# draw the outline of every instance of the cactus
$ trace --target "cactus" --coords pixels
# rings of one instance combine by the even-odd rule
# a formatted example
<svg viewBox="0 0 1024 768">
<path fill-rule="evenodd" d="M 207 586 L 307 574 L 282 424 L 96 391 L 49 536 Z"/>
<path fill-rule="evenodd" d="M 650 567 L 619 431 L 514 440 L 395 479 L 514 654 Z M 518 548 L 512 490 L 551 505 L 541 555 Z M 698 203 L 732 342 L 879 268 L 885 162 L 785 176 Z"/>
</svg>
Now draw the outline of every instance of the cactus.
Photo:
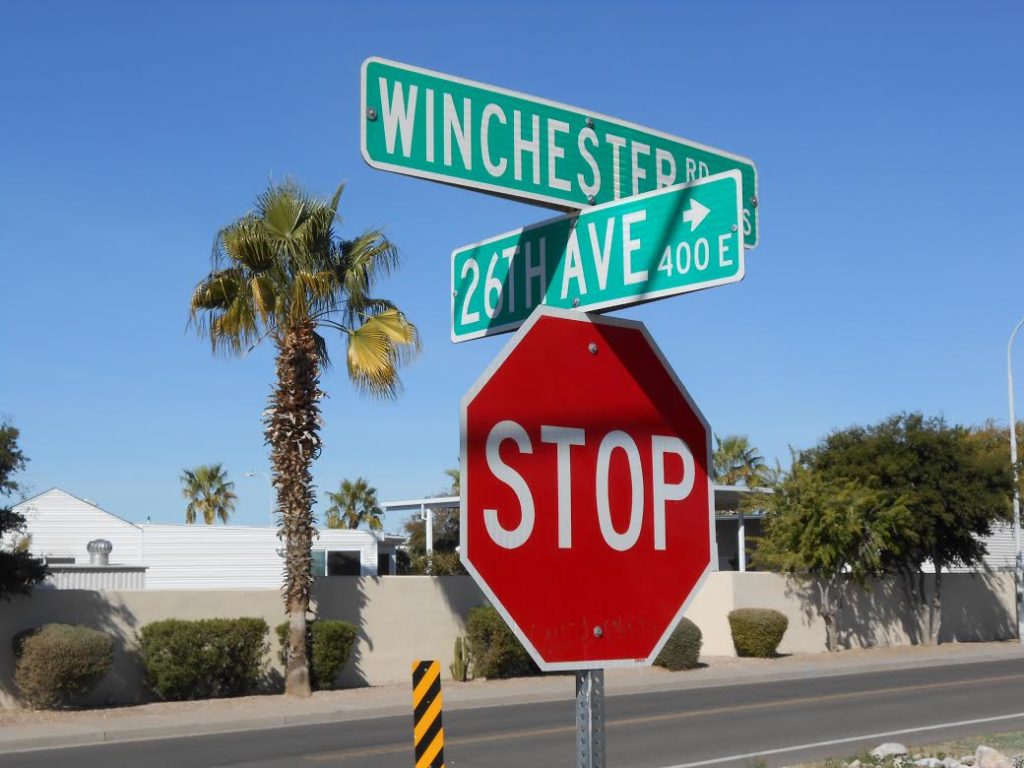
<svg viewBox="0 0 1024 768">
<path fill-rule="evenodd" d="M 469 677 L 469 666 L 470 662 L 469 645 L 462 637 L 457 637 L 454 644 L 454 661 L 449 667 L 453 680 L 461 682 L 467 681 Z"/>
</svg>

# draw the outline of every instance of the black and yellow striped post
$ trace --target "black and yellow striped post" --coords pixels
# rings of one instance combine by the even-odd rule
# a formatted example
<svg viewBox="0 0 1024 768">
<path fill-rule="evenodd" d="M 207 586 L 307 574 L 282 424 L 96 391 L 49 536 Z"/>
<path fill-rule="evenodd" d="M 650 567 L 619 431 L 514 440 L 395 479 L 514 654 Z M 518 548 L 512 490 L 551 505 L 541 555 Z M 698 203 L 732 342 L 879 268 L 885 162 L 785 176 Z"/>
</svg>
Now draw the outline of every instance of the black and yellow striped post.
<svg viewBox="0 0 1024 768">
<path fill-rule="evenodd" d="M 431 661 L 415 661 L 412 665 L 412 675 L 414 722 L 414 742 L 415 768 L 444 768 L 443 745 L 444 737 L 442 723 L 442 699 L 440 677 L 440 665 L 437 660 Z"/>
</svg>

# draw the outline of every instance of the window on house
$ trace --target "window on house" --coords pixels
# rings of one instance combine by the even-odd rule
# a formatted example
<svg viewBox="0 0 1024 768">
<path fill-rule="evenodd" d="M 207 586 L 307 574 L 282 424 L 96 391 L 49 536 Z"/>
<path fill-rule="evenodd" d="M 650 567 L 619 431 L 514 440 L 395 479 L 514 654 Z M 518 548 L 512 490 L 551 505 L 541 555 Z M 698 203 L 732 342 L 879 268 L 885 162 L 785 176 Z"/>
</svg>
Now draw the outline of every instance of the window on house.
<svg viewBox="0 0 1024 768">
<path fill-rule="evenodd" d="M 312 558 L 312 573 L 314 577 L 320 577 L 326 575 L 326 551 L 322 550 L 314 550 L 311 552 Z"/>
<path fill-rule="evenodd" d="M 361 575 L 360 559 L 360 553 L 357 551 L 327 551 L 326 571 L 328 576 L 357 576 Z"/>
<path fill-rule="evenodd" d="M 391 555 L 388 553 L 378 553 L 377 560 L 377 572 L 379 576 L 390 575 L 391 571 L 390 565 L 391 561 Z"/>
</svg>

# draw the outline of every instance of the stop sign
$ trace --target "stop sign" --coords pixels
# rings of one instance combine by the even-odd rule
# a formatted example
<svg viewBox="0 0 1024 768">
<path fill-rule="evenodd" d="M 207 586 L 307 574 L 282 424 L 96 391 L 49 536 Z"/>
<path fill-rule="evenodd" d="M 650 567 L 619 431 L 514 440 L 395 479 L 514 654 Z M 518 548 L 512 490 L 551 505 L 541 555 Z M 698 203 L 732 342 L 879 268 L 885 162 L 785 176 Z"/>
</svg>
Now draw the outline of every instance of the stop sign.
<svg viewBox="0 0 1024 768">
<path fill-rule="evenodd" d="M 586 669 L 651 664 L 711 567 L 715 549 L 712 487 L 709 473 L 711 432 L 705 420 L 641 324 L 541 306 L 526 322 L 464 397 L 461 406 L 462 451 L 461 560 L 543 670 Z"/>
</svg>

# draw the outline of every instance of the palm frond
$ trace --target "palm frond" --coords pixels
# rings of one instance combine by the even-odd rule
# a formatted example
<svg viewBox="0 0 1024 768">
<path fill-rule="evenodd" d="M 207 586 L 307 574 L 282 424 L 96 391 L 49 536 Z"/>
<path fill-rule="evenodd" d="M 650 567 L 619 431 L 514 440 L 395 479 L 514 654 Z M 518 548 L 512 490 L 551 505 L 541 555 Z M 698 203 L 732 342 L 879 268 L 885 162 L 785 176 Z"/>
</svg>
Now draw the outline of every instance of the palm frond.
<svg viewBox="0 0 1024 768">
<path fill-rule="evenodd" d="M 261 221 L 250 214 L 222 230 L 219 237 L 222 248 L 229 258 L 258 274 L 272 268 L 276 261 L 273 247 L 263 231 Z"/>
<path fill-rule="evenodd" d="M 340 201 L 345 188 L 345 182 L 341 182 L 336 190 L 329 203 L 329 208 L 335 221 L 339 221 L 340 219 L 338 212 Z"/>
<path fill-rule="evenodd" d="M 266 277 L 257 275 L 251 278 L 250 283 L 252 294 L 253 303 L 261 318 L 266 321 L 269 316 L 274 314 L 276 303 L 276 298 L 273 281 Z"/>
<path fill-rule="evenodd" d="M 400 383 L 393 357 L 393 344 L 379 324 L 368 323 L 348 332 L 347 360 L 349 377 L 360 392 L 371 395 L 386 398 L 394 398 L 400 390 Z"/>
<path fill-rule="evenodd" d="M 308 209 L 307 214 L 296 228 L 294 234 L 294 241 L 296 245 L 296 268 L 314 271 L 332 268 L 336 260 L 333 225 L 336 218 L 336 213 L 321 201 L 316 201 Z"/>
<path fill-rule="evenodd" d="M 272 185 L 257 199 L 257 209 L 263 225 L 274 235 L 281 240 L 290 241 L 295 229 L 299 224 L 307 207 L 306 196 L 291 179 L 279 185 Z"/>
<path fill-rule="evenodd" d="M 214 272 L 198 284 L 192 295 L 191 308 L 194 314 L 197 310 L 226 309 L 238 294 L 242 276 L 240 271 L 228 269 Z"/>
<path fill-rule="evenodd" d="M 344 284 L 348 295 L 358 302 L 368 294 L 377 278 L 388 275 L 399 265 L 400 255 L 396 246 L 388 240 L 380 231 L 368 230 L 355 239 L 341 242 L 338 267 L 344 276 Z"/>
<path fill-rule="evenodd" d="M 330 370 L 333 366 L 329 355 L 329 351 L 326 340 L 322 335 L 314 331 L 313 336 L 316 352 L 322 367 L 325 370 Z"/>
<path fill-rule="evenodd" d="M 421 352 L 421 340 L 416 326 L 409 322 L 403 313 L 394 308 L 381 311 L 364 317 L 364 325 L 376 325 L 383 332 L 390 342 L 392 348 L 390 352 L 392 360 L 396 367 L 408 364 Z"/>
</svg>

